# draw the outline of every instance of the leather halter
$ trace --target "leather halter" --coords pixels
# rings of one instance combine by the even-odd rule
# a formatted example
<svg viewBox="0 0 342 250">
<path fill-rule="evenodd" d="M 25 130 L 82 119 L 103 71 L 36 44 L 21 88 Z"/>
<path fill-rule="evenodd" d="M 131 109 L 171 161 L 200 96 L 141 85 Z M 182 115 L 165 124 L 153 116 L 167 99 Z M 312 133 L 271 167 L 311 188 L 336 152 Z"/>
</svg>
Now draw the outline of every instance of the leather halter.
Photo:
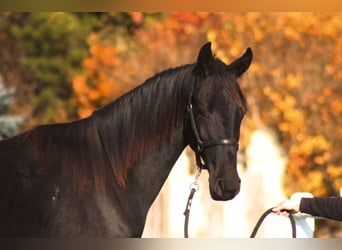
<svg viewBox="0 0 342 250">
<path fill-rule="evenodd" d="M 196 158 L 196 163 L 198 167 L 201 171 L 203 169 L 207 169 L 207 168 L 203 155 L 204 150 L 207 148 L 220 145 L 224 145 L 234 147 L 235 147 L 237 151 L 239 146 L 237 141 L 230 139 L 211 139 L 204 141 L 201 138 L 198 131 L 195 120 L 192 106 L 191 102 L 190 102 L 187 107 L 187 113 L 190 120 L 191 127 L 196 141 L 196 146 L 195 150 Z"/>
</svg>

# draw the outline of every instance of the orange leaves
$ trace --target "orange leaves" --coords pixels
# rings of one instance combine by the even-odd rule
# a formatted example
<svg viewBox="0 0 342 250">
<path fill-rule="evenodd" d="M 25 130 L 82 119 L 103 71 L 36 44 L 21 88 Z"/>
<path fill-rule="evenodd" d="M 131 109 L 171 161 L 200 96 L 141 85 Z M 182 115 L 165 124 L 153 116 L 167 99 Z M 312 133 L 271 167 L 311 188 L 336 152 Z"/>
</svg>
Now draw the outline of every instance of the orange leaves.
<svg viewBox="0 0 342 250">
<path fill-rule="evenodd" d="M 199 25 L 201 21 L 207 18 L 208 18 L 209 13 L 207 12 L 191 13 L 193 12 L 177 12 L 173 14 L 173 19 L 178 21 L 179 22 L 183 22 L 187 24 L 191 24 L 195 26 Z"/>
<path fill-rule="evenodd" d="M 295 73 L 290 73 L 287 75 L 285 80 L 285 84 L 289 90 L 300 90 L 301 86 L 302 88 L 303 79 L 304 77 L 302 72 L 299 72 Z"/>
<path fill-rule="evenodd" d="M 323 135 L 319 135 L 313 136 L 314 135 L 311 135 L 307 136 L 303 136 L 299 137 L 297 143 L 290 147 L 290 149 L 289 153 L 295 155 L 304 155 L 309 156 L 317 153 L 324 152 L 320 159 L 318 157 L 316 163 L 323 163 L 322 160 L 325 161 L 330 159 L 330 154 L 327 152 L 331 149 L 330 144 L 327 140 Z"/>
<path fill-rule="evenodd" d="M 265 86 L 263 90 L 264 94 L 271 100 L 273 107 L 273 119 L 278 120 L 278 128 L 283 132 L 289 134 L 289 136 L 294 137 L 305 130 L 305 122 L 304 115 L 302 111 L 298 106 L 298 102 L 296 98 L 289 94 L 284 95 L 279 92 L 272 90 L 269 86 Z"/>
<path fill-rule="evenodd" d="M 283 31 L 284 35 L 284 37 L 290 40 L 292 40 L 299 41 L 300 39 L 300 33 L 294 28 L 296 27 L 291 27 L 287 26 L 289 27 L 285 27 Z"/>
<path fill-rule="evenodd" d="M 323 171 L 317 170 L 313 170 L 309 172 L 306 177 L 307 181 L 306 182 L 306 186 L 307 190 L 314 190 L 316 196 L 322 196 L 326 195 L 326 190 L 324 187 L 325 178 L 324 177 L 324 173 L 321 172 Z"/>
<path fill-rule="evenodd" d="M 342 113 L 342 100 L 338 99 L 333 100 L 330 104 L 331 110 L 331 112 L 336 116 L 340 116 Z"/>
<path fill-rule="evenodd" d="M 263 93 L 267 96 L 272 103 L 272 107 L 273 119 L 276 119 L 278 122 L 278 127 L 280 131 L 287 134 L 292 138 L 296 137 L 301 133 L 306 132 L 305 115 L 301 107 L 297 98 L 293 93 L 293 91 L 298 91 L 302 85 L 303 77 L 301 73 L 295 74 L 289 74 L 284 78 L 279 71 L 274 71 L 274 75 L 279 79 L 280 84 L 279 89 L 273 89 L 269 86 L 265 86 L 263 89 Z"/>
<path fill-rule="evenodd" d="M 118 50 L 116 46 L 112 44 L 108 45 L 105 45 L 96 34 L 92 34 L 89 38 L 90 48 L 90 56 L 84 60 L 84 65 L 86 70 L 96 70 L 101 66 L 112 67 L 116 67 L 120 64 L 120 60 L 118 56 Z"/>
<path fill-rule="evenodd" d="M 129 15 L 130 15 L 132 19 L 135 24 L 141 24 L 143 20 L 143 13 L 141 12 L 130 12 Z"/>
<path fill-rule="evenodd" d="M 342 166 L 329 165 L 326 169 L 327 175 L 328 173 L 331 177 L 332 178 L 340 178 L 342 175 Z M 341 188 L 340 186 L 337 188 Z"/>
<path fill-rule="evenodd" d="M 85 117 L 91 114 L 92 111 L 110 101 L 110 100 L 115 94 L 119 94 L 121 91 L 120 87 L 112 76 L 112 72 L 121 64 L 117 54 L 117 48 L 113 45 L 104 45 L 96 42 L 96 36 L 92 36 L 90 42 L 91 42 L 90 51 L 90 56 L 84 60 L 84 71 L 82 74 L 74 76 L 73 81 L 73 87 L 75 95 L 74 101 L 77 105 L 78 111 L 80 117 Z"/>
</svg>

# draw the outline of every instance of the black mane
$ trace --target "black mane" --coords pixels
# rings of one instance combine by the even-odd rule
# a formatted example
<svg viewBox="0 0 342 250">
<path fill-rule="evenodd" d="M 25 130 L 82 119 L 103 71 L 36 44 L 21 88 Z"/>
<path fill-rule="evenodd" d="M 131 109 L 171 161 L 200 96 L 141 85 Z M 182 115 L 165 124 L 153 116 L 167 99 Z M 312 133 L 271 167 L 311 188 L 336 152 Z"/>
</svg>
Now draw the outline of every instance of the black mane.
<svg viewBox="0 0 342 250">
<path fill-rule="evenodd" d="M 68 123 L 41 125 L 16 137 L 21 140 L 29 140 L 37 149 L 38 158 L 44 163 L 40 169 L 33 170 L 44 174 L 60 169 L 62 178 L 67 178 L 71 171 L 74 181 L 74 186 L 83 192 L 89 183 L 94 183 L 98 191 L 105 191 L 105 179 L 114 175 L 120 186 L 125 186 L 127 174 L 133 164 L 150 151 L 155 150 L 170 139 L 181 111 L 185 110 L 188 99 L 195 80 L 193 72 L 194 64 L 166 70 L 148 79 L 142 84 L 117 99 L 111 103 L 97 110 L 87 118 Z"/>
<path fill-rule="evenodd" d="M 150 151 L 158 149 L 163 143 L 168 142 L 175 128 L 181 124 L 176 124 L 180 115 L 185 110 L 188 99 L 195 80 L 192 71 L 195 65 L 187 65 L 180 67 L 167 70 L 157 74 L 134 89 L 108 105 L 94 112 L 90 119 L 94 119 L 99 133 L 106 156 L 114 172 L 116 178 L 120 185 L 124 186 L 126 177 L 129 170 L 134 164 L 138 160 Z"/>
</svg>

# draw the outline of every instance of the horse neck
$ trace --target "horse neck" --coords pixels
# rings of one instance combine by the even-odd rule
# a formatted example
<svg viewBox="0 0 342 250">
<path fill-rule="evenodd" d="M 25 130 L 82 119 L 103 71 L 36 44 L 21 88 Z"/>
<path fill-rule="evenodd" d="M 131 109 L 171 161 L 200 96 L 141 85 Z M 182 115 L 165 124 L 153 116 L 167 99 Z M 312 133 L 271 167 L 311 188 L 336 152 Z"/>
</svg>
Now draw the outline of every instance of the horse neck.
<svg viewBox="0 0 342 250">
<path fill-rule="evenodd" d="M 138 203 L 134 205 L 130 204 L 125 209 L 129 210 L 133 209 L 132 213 L 138 213 L 145 216 L 149 208 L 156 197 L 167 178 L 174 164 L 186 146 L 186 142 L 184 136 L 184 129 L 187 103 L 193 86 L 191 80 L 184 82 L 179 82 L 182 77 L 174 77 L 174 80 L 166 79 L 167 82 L 163 82 L 163 77 L 158 76 L 158 82 L 153 83 L 149 82 L 149 86 L 141 86 L 124 96 L 119 102 L 124 105 L 132 105 L 124 112 L 131 117 L 126 119 L 127 123 L 131 123 L 131 130 L 127 130 L 127 136 L 131 140 L 126 144 L 134 146 L 124 152 L 130 153 L 138 149 L 133 145 L 140 145 L 149 149 L 143 154 L 134 160 L 130 170 L 127 175 L 126 188 L 118 187 L 116 196 L 123 200 L 129 200 Z M 142 134 L 153 137 L 151 141 L 141 137 Z M 140 115 L 145 114 L 145 120 Z M 149 143 L 155 145 L 149 148 Z M 139 121 L 138 117 L 142 118 L 143 121 Z M 135 200 L 138 195 L 139 200 Z M 145 125 L 147 121 L 149 126 Z M 116 114 L 120 116 L 123 114 Z M 125 137 L 126 135 L 119 135 Z"/>
<path fill-rule="evenodd" d="M 185 147 L 183 139 L 182 140 L 183 129 L 179 128 L 173 135 L 173 137 L 169 143 L 163 145 L 157 150 L 150 154 L 145 156 L 139 163 L 134 166 L 128 177 L 127 186 L 126 188 L 129 190 L 136 190 L 131 194 L 138 194 L 144 197 L 141 201 L 146 208 L 148 209 L 160 191 L 168 176 L 173 166 L 184 149 Z"/>
</svg>

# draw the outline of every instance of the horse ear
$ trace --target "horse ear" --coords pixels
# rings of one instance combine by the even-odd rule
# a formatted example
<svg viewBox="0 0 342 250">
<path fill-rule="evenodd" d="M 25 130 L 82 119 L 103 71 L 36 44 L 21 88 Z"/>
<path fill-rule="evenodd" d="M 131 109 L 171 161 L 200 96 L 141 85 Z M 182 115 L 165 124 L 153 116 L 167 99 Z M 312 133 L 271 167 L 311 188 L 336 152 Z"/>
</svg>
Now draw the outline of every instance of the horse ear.
<svg viewBox="0 0 342 250">
<path fill-rule="evenodd" d="M 199 52 L 197 62 L 196 69 L 196 73 L 206 76 L 208 75 L 210 70 L 209 69 L 210 62 L 213 60 L 213 55 L 211 49 L 211 42 L 208 42 L 202 46 Z"/>
<path fill-rule="evenodd" d="M 239 58 L 234 61 L 229 65 L 228 66 L 229 70 L 237 77 L 240 77 L 249 67 L 252 61 L 253 56 L 252 51 L 250 48 L 247 48 L 247 49 L 243 55 Z"/>
</svg>

